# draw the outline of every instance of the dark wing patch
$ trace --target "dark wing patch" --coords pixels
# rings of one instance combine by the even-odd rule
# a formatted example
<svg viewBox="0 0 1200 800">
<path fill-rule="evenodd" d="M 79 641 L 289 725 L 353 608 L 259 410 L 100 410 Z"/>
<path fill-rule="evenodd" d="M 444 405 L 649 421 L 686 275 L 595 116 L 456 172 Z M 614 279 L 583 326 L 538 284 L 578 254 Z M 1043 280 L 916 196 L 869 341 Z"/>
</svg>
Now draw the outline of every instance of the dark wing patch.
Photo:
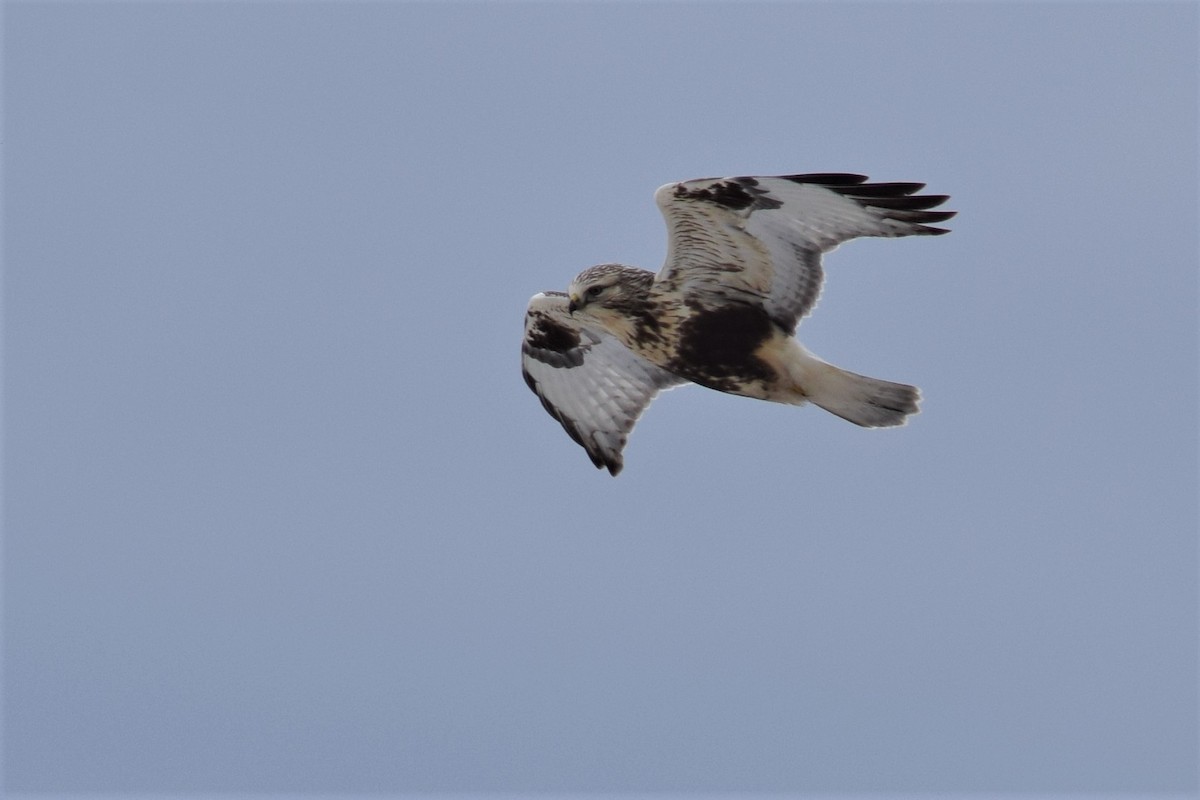
<svg viewBox="0 0 1200 800">
<path fill-rule="evenodd" d="M 742 211 L 747 210 L 779 208 L 782 203 L 770 197 L 768 192 L 760 188 L 757 179 L 750 177 L 724 179 L 700 188 L 689 187 L 688 183 L 676 184 L 675 194 L 677 198 L 710 202 L 728 209 Z"/>
<path fill-rule="evenodd" d="M 522 346 L 523 353 L 542 362 L 555 367 L 576 367 L 582 365 L 584 354 L 593 341 L 582 346 L 581 331 L 561 323 L 545 312 L 530 310 L 528 316 L 526 336 Z"/>
</svg>

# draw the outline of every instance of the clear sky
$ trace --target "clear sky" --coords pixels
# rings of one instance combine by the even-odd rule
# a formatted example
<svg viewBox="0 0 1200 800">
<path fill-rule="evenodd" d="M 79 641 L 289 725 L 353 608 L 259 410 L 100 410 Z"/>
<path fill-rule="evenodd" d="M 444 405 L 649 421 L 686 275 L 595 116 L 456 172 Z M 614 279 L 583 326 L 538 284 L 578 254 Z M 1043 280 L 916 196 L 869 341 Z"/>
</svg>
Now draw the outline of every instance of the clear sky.
<svg viewBox="0 0 1200 800">
<path fill-rule="evenodd" d="M 887 792 L 1193 792 L 1197 790 L 1197 6 L 1193 4 L 773 4 L 8 3 L 3 6 L 4 780 L 8 792 Z M 924 181 L 960 212 L 948 237 L 852 242 L 828 257 L 826 294 L 799 336 L 813 352 L 857 372 L 921 385 L 924 411 L 902 430 L 867 431 L 826 414 L 682 387 L 659 398 L 633 434 L 620 478 L 595 470 L 521 382 L 518 351 L 526 299 L 603 260 L 658 268 L 666 248 L 653 190 L 686 177 L 856 171 L 878 180 Z"/>
</svg>

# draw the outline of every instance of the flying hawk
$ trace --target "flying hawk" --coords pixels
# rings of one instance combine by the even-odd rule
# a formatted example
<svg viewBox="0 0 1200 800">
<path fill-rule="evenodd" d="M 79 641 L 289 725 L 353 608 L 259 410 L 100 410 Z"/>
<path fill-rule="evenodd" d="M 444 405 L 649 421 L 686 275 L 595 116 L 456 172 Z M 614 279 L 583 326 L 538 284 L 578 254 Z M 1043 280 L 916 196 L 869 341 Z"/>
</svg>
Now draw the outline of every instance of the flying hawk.
<svg viewBox="0 0 1200 800">
<path fill-rule="evenodd" d="M 821 254 L 852 238 L 945 234 L 946 229 L 929 225 L 949 219 L 957 212 L 931 210 L 949 199 L 943 195 L 916 195 L 924 183 L 870 183 L 860 174 L 823 173 L 762 177 L 707 178 L 667 184 L 654 195 L 667 224 L 669 239 L 666 263 L 658 273 L 619 264 L 601 264 L 582 271 L 564 292 L 537 293 L 528 304 L 522 348 L 523 377 L 547 410 L 586 451 L 595 465 L 617 475 L 623 467 L 622 448 L 641 413 L 659 391 L 689 382 L 724 392 L 793 405 L 811 402 L 862 427 L 898 426 L 918 410 L 918 388 L 862 376 L 828 364 L 807 351 L 793 336 L 798 323 L 814 306 L 822 285 Z"/>
</svg>

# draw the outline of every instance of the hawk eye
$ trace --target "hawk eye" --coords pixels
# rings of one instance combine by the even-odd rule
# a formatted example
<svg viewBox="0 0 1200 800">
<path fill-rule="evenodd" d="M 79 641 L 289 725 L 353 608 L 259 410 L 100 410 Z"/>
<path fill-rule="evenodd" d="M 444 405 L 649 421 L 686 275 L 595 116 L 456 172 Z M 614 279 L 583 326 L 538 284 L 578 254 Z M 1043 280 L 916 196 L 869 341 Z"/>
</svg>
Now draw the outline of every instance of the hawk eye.
<svg viewBox="0 0 1200 800">
<path fill-rule="evenodd" d="M 601 293 L 604 288 L 598 285 L 594 285 L 587 288 L 584 294 L 586 299 L 591 300 L 595 300 Z"/>
</svg>

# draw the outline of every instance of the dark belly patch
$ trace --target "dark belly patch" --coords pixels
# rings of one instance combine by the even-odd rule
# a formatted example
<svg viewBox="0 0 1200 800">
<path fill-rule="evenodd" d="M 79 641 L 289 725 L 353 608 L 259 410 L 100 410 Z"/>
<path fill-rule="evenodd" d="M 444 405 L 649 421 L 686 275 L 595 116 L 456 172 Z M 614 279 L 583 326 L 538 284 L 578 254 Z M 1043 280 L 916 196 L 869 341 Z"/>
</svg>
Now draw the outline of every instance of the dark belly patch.
<svg viewBox="0 0 1200 800">
<path fill-rule="evenodd" d="M 772 323 L 766 311 L 760 307 L 737 303 L 733 303 L 717 309 L 697 311 L 680 325 L 677 353 L 669 369 L 702 385 L 724 391 L 735 391 L 738 386 L 753 381 L 771 381 L 776 377 L 774 371 L 755 355 L 755 351 L 772 335 Z"/>
</svg>

